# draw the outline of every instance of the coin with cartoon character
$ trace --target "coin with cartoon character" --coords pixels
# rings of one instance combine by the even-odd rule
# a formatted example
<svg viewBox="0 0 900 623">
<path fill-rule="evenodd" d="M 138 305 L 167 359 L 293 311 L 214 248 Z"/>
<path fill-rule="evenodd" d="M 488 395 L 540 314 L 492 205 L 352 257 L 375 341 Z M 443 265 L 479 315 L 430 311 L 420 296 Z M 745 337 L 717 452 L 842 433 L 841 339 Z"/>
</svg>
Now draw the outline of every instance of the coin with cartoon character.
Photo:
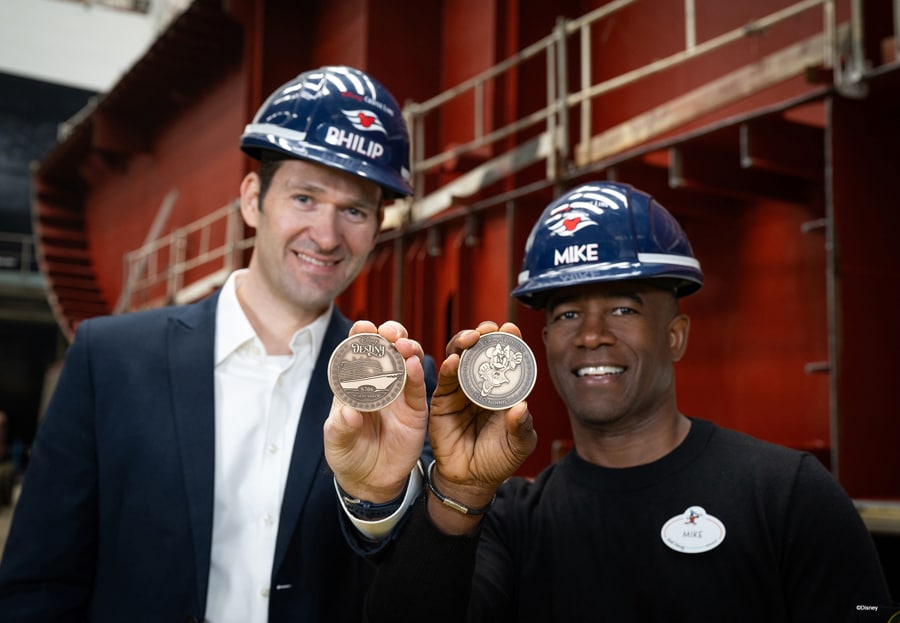
<svg viewBox="0 0 900 623">
<path fill-rule="evenodd" d="M 515 335 L 503 332 L 493 332 L 481 336 L 476 344 L 461 353 L 458 375 L 459 383 L 466 396 L 474 403 L 486 409 L 500 410 L 509 408 L 527 397 L 533 388 L 536 380 L 536 363 L 533 353 L 526 343 Z"/>
</svg>

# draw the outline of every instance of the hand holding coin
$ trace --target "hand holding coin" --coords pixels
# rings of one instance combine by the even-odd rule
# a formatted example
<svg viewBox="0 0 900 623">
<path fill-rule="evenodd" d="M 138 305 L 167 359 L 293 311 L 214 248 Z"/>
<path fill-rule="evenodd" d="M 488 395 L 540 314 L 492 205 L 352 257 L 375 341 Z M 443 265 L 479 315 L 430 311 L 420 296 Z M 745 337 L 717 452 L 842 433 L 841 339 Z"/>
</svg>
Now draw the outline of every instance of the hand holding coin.
<svg viewBox="0 0 900 623">
<path fill-rule="evenodd" d="M 436 463 L 433 470 L 433 483 L 442 495 L 470 508 L 482 507 L 490 502 L 497 488 L 517 470 L 535 447 L 537 438 L 525 399 L 535 384 L 536 368 L 533 354 L 520 337 L 521 333 L 516 324 L 483 322 L 474 330 L 460 331 L 447 346 L 447 356 L 440 369 L 437 387 L 432 398 L 429 436 Z M 439 527 L 449 533 L 457 533 L 452 509 L 449 514 L 429 501 L 429 514 Z M 438 518 L 431 512 L 444 514 Z"/>
<path fill-rule="evenodd" d="M 428 414 L 421 344 L 408 338 L 406 329 L 398 322 L 388 321 L 377 327 L 369 321 L 357 321 L 351 329 L 349 337 L 337 346 L 330 358 L 328 376 L 334 395 L 331 411 L 323 429 L 326 457 L 341 487 L 349 494 L 374 503 L 390 501 L 402 491 L 411 470 L 418 460 L 423 448 Z"/>
</svg>

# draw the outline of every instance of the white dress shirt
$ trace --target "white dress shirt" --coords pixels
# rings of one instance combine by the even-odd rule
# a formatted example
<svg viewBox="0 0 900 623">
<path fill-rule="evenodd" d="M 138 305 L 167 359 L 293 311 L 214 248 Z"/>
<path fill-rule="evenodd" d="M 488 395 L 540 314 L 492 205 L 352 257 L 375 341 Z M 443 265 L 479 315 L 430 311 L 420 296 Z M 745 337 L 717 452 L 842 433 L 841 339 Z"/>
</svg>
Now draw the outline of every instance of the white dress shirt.
<svg viewBox="0 0 900 623">
<path fill-rule="evenodd" d="M 247 271 L 241 269 L 230 276 L 223 287 L 217 304 L 215 348 L 215 456 L 214 505 L 211 560 L 207 599 L 206 619 L 210 623 L 266 623 L 273 562 L 282 500 L 301 410 L 312 374 L 332 312 L 331 307 L 311 324 L 297 331 L 290 342 L 291 355 L 268 355 L 239 304 L 236 292 L 236 278 Z"/>
</svg>

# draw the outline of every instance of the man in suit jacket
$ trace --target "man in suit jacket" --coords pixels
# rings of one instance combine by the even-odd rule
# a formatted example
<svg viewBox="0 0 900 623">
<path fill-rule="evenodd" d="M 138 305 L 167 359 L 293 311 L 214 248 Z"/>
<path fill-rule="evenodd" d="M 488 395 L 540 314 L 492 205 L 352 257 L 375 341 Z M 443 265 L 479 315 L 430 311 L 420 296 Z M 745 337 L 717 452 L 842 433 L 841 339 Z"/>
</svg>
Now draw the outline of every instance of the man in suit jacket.
<svg viewBox="0 0 900 623">
<path fill-rule="evenodd" d="M 39 429 L 0 570 L 0 618 L 6 623 L 80 621 L 249 623 L 358 620 L 371 570 L 349 550 L 340 531 L 333 478 L 323 456 L 322 428 L 333 399 L 327 380 L 327 361 L 351 325 L 332 303 L 360 271 L 374 245 L 385 200 L 408 195 L 408 138 L 398 105 L 390 93 L 368 75 L 348 67 L 326 67 L 300 75 L 270 95 L 241 137 L 241 149 L 260 161 L 259 171 L 247 174 L 240 186 L 244 221 L 257 232 L 250 266 L 232 274 L 218 293 L 195 304 L 83 321 L 68 352 L 58 386 Z M 383 409 L 400 417 L 423 406 L 422 378 L 434 381 L 434 363 L 397 323 L 387 322 L 377 330 L 398 346 L 412 382 L 398 400 Z M 380 506 L 402 514 L 410 501 L 400 499 Z"/>
</svg>

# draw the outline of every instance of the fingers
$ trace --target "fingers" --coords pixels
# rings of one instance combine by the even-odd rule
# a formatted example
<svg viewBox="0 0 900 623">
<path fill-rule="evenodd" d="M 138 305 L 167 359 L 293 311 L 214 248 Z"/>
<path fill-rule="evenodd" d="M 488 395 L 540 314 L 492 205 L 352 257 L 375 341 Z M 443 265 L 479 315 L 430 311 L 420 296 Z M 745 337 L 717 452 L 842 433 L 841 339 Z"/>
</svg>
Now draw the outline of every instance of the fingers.
<svg viewBox="0 0 900 623">
<path fill-rule="evenodd" d="M 382 323 L 375 331 L 373 323 L 366 321 L 360 321 L 357 323 L 368 328 L 370 332 L 376 332 L 393 344 L 401 354 L 407 360 L 411 357 L 416 357 L 421 361 L 424 357 L 424 351 L 420 343 L 409 338 L 407 329 L 401 323 L 391 320 Z"/>
<path fill-rule="evenodd" d="M 491 321 L 482 321 L 475 330 L 471 329 L 462 330 L 455 334 L 448 343 L 446 349 L 446 356 L 449 357 L 454 354 L 461 354 L 463 350 L 470 348 L 477 342 L 480 336 L 498 330 L 498 325 Z"/>
<path fill-rule="evenodd" d="M 536 448 L 537 436 L 527 404 L 523 401 L 504 411 L 494 411 L 482 410 L 472 419 L 463 414 L 455 415 L 447 422 L 435 418 L 433 407 L 431 424 L 429 431 L 434 455 L 443 478 L 457 485 L 474 489 L 485 488 L 493 491 L 516 472 Z"/>
<path fill-rule="evenodd" d="M 377 332 L 390 341 L 395 342 L 400 338 L 404 338 L 408 337 L 408 333 L 405 327 L 397 321 L 389 320 L 380 325 Z"/>
<path fill-rule="evenodd" d="M 475 345 L 482 336 L 499 330 L 521 338 L 521 330 L 513 323 L 483 322 L 473 329 L 460 330 L 447 344 L 445 360 L 441 363 L 436 387 L 430 405 L 430 424 L 422 362 L 425 354 L 420 343 L 410 338 L 406 328 L 400 322 L 388 321 L 377 326 L 369 321 L 357 321 L 349 333 L 377 333 L 395 345 L 405 360 L 407 379 L 401 398 L 377 412 L 362 414 L 348 407 L 334 406 L 326 426 L 326 446 L 330 446 L 327 456 L 329 461 L 344 465 L 341 482 L 372 495 L 386 494 L 407 475 L 411 465 L 418 457 L 427 426 L 435 458 L 448 485 L 456 485 L 476 498 L 486 486 L 495 488 L 518 469 L 536 447 L 537 436 L 527 404 L 523 401 L 504 411 L 489 411 L 472 403 L 460 388 L 458 377 L 461 352 Z"/>
<path fill-rule="evenodd" d="M 445 352 L 445 356 L 448 357 L 461 354 L 463 350 L 470 348 L 477 342 L 481 334 L 476 330 L 463 330 L 454 335 L 448 343 Z"/>
<path fill-rule="evenodd" d="M 409 338 L 407 329 L 399 322 L 391 320 L 385 322 L 378 326 L 367 320 L 359 320 L 354 323 L 349 333 L 351 335 L 362 333 L 377 333 L 395 345 L 405 359 L 415 356 L 421 360 L 424 356 L 424 351 L 420 343 Z M 472 347 L 482 335 L 497 331 L 509 333 L 521 338 L 521 331 L 518 326 L 510 322 L 506 322 L 500 325 L 492 321 L 483 321 L 474 329 L 461 330 L 448 342 L 445 353 L 447 357 L 453 354 L 459 354 L 464 350 Z"/>
<path fill-rule="evenodd" d="M 518 326 L 510 322 L 499 325 L 492 321 L 483 321 L 474 329 L 462 330 L 455 334 L 448 343 L 446 349 L 446 358 L 440 367 L 437 387 L 434 393 L 434 398 L 441 398 L 436 404 L 433 399 L 432 406 L 432 415 L 456 414 L 464 409 L 474 407 L 460 389 L 458 379 L 458 373 L 460 357 L 463 351 L 474 346 L 483 335 L 498 331 L 506 332 L 521 338 L 521 331 Z M 474 410 L 480 412 L 484 410 L 479 408 Z"/>
<path fill-rule="evenodd" d="M 399 338 L 394 344 L 395 347 L 405 359 L 416 358 L 421 362 L 424 358 L 424 351 L 421 345 L 417 341 L 406 338 Z"/>
<path fill-rule="evenodd" d="M 364 414 L 344 404 L 338 398 L 333 398 L 331 409 L 326 421 L 324 430 L 329 442 L 335 447 L 353 444 L 357 435 L 364 424 Z"/>
<path fill-rule="evenodd" d="M 511 322 L 507 322 L 500 326 L 499 331 L 512 334 L 521 339 L 522 337 L 521 331 L 518 326 Z"/>
<path fill-rule="evenodd" d="M 441 365 L 438 374 L 437 385 L 434 392 L 431 408 L 431 415 L 436 416 L 457 412 L 464 406 L 462 401 L 469 402 L 460 389 L 458 380 L 459 354 L 450 354 Z M 452 402 L 447 402 L 446 398 L 457 392 L 461 395 Z"/>
<path fill-rule="evenodd" d="M 363 333 L 374 333 L 379 334 L 390 342 L 394 343 L 403 338 L 408 338 L 408 333 L 405 327 L 401 323 L 391 320 L 387 321 L 376 327 L 373 322 L 366 320 L 357 320 L 352 326 L 348 334 L 353 335 Z"/>
<path fill-rule="evenodd" d="M 324 446 L 326 457 L 335 473 L 339 473 L 346 468 L 343 458 L 353 451 L 364 422 L 362 414 L 355 410 L 342 404 L 338 399 L 334 397 L 329 415 L 324 424 L 323 428 Z"/>
<path fill-rule="evenodd" d="M 513 459 L 517 463 L 513 471 L 519 467 L 535 448 L 537 443 L 537 436 L 533 424 L 533 419 L 524 400 L 510 408 L 506 414 L 506 426 L 508 434 L 507 438 Z"/>
<path fill-rule="evenodd" d="M 489 333 L 499 331 L 512 334 L 521 339 L 521 331 L 517 325 L 511 322 L 505 322 L 502 326 L 492 321 L 483 321 L 474 329 L 470 329 L 462 330 L 455 334 L 447 344 L 445 355 L 448 357 L 453 354 L 461 354 L 462 350 L 473 347 L 480 337 Z"/>
<path fill-rule="evenodd" d="M 387 321 L 378 327 L 378 333 L 393 343 L 395 347 L 405 360 L 407 379 L 404 388 L 404 395 L 407 403 L 412 409 L 426 412 L 427 404 L 423 364 L 424 351 L 419 342 L 408 338 L 408 333 L 404 326 L 394 321 Z"/>
<path fill-rule="evenodd" d="M 427 413 L 427 401 L 423 367 L 424 351 L 421 345 L 416 341 L 409 338 L 407 329 L 399 322 L 391 320 L 385 322 L 378 326 L 367 320 L 358 320 L 352 326 L 348 334 L 353 335 L 364 333 L 375 333 L 392 343 L 404 359 L 407 376 L 403 394 L 407 406 L 412 410 Z M 357 426 L 362 425 L 356 421 L 358 416 L 349 415 L 350 408 L 344 418 L 344 422 Z"/>
<path fill-rule="evenodd" d="M 349 335 L 353 335 L 361 333 L 377 333 L 377 330 L 375 324 L 369 321 L 365 320 L 359 320 L 354 323 L 349 331 Z"/>
<path fill-rule="evenodd" d="M 427 401 L 424 370 L 420 358 L 414 356 L 406 357 L 406 369 L 407 379 L 404 389 L 404 396 L 407 403 L 412 409 L 423 413 L 423 417 L 427 417 Z"/>
</svg>

